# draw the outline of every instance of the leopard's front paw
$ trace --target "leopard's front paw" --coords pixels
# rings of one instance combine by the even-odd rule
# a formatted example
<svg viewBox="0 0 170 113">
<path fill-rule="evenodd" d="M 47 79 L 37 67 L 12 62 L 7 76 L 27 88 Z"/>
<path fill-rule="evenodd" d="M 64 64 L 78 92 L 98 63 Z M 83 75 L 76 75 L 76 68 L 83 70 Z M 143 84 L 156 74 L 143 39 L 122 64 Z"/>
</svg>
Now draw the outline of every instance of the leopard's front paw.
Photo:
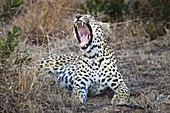
<svg viewBox="0 0 170 113">
<path fill-rule="evenodd" d="M 129 95 L 123 95 L 118 93 L 114 95 L 112 99 L 111 104 L 115 105 L 119 103 L 128 102 L 129 100 Z"/>
</svg>

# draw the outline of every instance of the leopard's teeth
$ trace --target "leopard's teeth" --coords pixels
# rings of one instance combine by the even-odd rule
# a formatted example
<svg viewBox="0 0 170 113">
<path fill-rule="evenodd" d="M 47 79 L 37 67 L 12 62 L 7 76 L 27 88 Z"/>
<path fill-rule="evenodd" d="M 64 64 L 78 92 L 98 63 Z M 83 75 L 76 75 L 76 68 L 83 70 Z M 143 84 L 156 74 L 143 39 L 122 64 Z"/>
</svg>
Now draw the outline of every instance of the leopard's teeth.
<svg viewBox="0 0 170 113">
<path fill-rule="evenodd" d="M 88 34 L 88 40 L 90 40 L 90 36 Z"/>
<path fill-rule="evenodd" d="M 88 40 L 90 40 L 90 36 L 89 35 Z"/>
<path fill-rule="evenodd" d="M 84 25 L 83 21 L 82 23 L 81 21 L 82 25 L 83 27 Z"/>
<path fill-rule="evenodd" d="M 88 34 L 84 37 L 86 37 L 87 40 L 88 38 Z"/>
<path fill-rule="evenodd" d="M 78 30 L 78 23 L 76 21 L 75 25 Z"/>
</svg>

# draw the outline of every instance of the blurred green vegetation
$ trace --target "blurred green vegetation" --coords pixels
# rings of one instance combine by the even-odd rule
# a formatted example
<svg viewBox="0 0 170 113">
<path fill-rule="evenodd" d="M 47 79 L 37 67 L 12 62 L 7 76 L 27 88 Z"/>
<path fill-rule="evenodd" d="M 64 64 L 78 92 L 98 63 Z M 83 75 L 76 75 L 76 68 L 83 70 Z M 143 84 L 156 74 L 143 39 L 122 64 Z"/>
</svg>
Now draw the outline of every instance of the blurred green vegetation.
<svg viewBox="0 0 170 113">
<path fill-rule="evenodd" d="M 154 18 L 155 20 L 162 21 L 168 21 L 166 22 L 170 21 L 170 1 L 168 0 L 144 0 L 146 1 L 140 0 L 134 0 L 136 1 L 131 0 L 132 2 L 129 8 L 131 14 L 136 15 L 134 16 L 138 16 L 142 18 Z"/>
<path fill-rule="evenodd" d="M 19 37 L 23 34 L 19 33 L 18 33 L 20 29 L 20 27 L 18 26 L 14 26 L 11 33 L 10 31 L 9 31 L 6 36 L 2 34 L 0 37 L 0 61 L 3 65 L 5 63 L 8 58 L 10 58 L 10 56 L 14 51 L 19 44 L 19 41 L 15 41 L 17 37 Z M 6 3 L 7 4 L 3 6 L 3 10 L 1 15 L 0 13 L 0 17 L 3 18 L 9 18 L 10 21 L 11 19 L 11 17 L 15 14 L 17 10 L 15 9 L 18 8 L 20 6 L 21 2 L 21 0 L 7 0 Z M 18 64 L 28 60 L 31 60 L 30 55 L 27 50 L 26 48 L 23 53 L 19 53 L 18 52 L 17 57 L 14 62 L 16 64 Z"/>
<path fill-rule="evenodd" d="M 140 18 L 141 21 L 147 26 L 145 26 L 146 34 L 147 32 L 151 40 L 157 39 L 157 37 L 162 35 L 165 33 L 164 26 L 166 26 L 170 31 L 169 21 L 170 23 L 170 1 L 168 0 L 86 0 L 85 3 L 86 4 L 80 4 L 80 8 L 86 13 L 89 13 L 95 16 L 98 16 L 105 17 L 104 20 L 106 21 L 113 22 L 122 21 L 126 21 L 126 19 L 133 19 Z"/>
<path fill-rule="evenodd" d="M 14 41 L 15 38 L 21 36 L 21 34 L 16 34 L 19 30 L 20 28 L 16 26 L 14 26 L 12 32 L 13 30 L 12 34 L 11 32 L 8 33 L 8 37 L 6 41 L 5 42 L 2 38 L 0 41 L 0 48 L 2 52 L 1 53 L 2 58 L 4 55 L 8 55 L 12 53 L 15 49 L 15 47 L 17 47 L 19 43 L 19 41 L 15 42 Z"/>
<path fill-rule="evenodd" d="M 15 14 L 17 11 L 17 9 L 21 4 L 22 3 L 21 0 L 7 0 L 4 6 L 4 3 L 3 6 L 3 11 L 1 11 L 2 14 L 0 15 L 1 19 L 3 17 L 10 17 L 14 15 L 15 15 Z"/>
<path fill-rule="evenodd" d="M 3 38 L 7 40 L 3 40 L 2 36 L 1 38 L 0 36 L 0 60 L 2 64 L 5 64 L 6 61 L 14 51 L 19 44 L 19 41 L 15 41 L 16 38 L 21 36 L 23 34 L 18 33 L 20 29 L 18 26 L 14 26 L 12 30 L 12 32 L 8 32 L 8 34 L 6 38 Z M 14 64 L 19 64 L 25 62 L 23 61 L 27 61 L 31 60 L 31 58 L 29 52 L 28 53 L 27 49 L 25 49 L 24 52 L 20 53 L 17 53 L 17 56 L 14 62 Z"/>
<path fill-rule="evenodd" d="M 84 4 L 80 4 L 80 8 L 86 13 L 89 13 L 96 16 L 101 16 L 108 15 L 113 18 L 116 19 L 121 19 L 119 18 L 123 16 L 123 10 L 125 10 L 126 5 L 124 0 L 88 0 L 84 2 L 86 3 Z"/>
<path fill-rule="evenodd" d="M 126 17 L 129 16 L 133 18 L 137 17 L 146 18 L 155 18 L 153 19 L 164 21 L 162 20 L 169 21 L 170 19 L 170 1 L 168 0 L 127 0 L 129 1 L 125 0 L 86 0 L 85 3 L 86 4 L 80 4 L 80 8 L 86 13 L 89 13 L 93 15 L 98 16 L 109 15 L 112 19 L 112 20 L 116 19 L 121 20 Z"/>
</svg>

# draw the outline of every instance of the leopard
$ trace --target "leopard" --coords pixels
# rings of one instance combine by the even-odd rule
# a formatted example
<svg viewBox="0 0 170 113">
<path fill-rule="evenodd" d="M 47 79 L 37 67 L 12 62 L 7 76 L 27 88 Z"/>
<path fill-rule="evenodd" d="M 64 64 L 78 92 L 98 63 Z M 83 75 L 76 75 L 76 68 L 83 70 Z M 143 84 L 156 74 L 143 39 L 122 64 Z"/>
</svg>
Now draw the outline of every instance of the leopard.
<svg viewBox="0 0 170 113">
<path fill-rule="evenodd" d="M 45 78 L 50 78 L 53 74 L 53 79 L 59 86 L 64 87 L 72 91 L 73 97 L 82 103 L 86 102 L 89 95 L 94 96 L 102 94 L 107 90 L 109 90 L 113 96 L 110 103 L 114 104 L 118 100 L 124 102 L 128 100 L 130 95 L 130 91 L 126 85 L 122 75 L 117 67 L 117 63 L 116 56 L 113 50 L 107 43 L 106 39 L 104 35 L 104 31 L 101 26 L 101 22 L 97 21 L 94 16 L 87 14 L 76 14 L 73 24 L 73 36 L 76 41 L 76 43 L 79 47 L 82 55 L 51 55 L 40 59 L 38 66 L 38 73 L 42 75 L 43 74 Z"/>
</svg>

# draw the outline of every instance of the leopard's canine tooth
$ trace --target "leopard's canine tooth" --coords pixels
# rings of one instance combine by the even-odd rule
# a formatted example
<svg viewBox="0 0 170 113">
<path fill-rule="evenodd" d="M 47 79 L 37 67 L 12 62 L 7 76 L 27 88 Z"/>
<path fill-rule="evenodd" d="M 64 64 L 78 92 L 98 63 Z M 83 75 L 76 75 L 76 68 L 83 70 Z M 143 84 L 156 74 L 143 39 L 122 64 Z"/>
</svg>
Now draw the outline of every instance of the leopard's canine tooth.
<svg viewBox="0 0 170 113">
<path fill-rule="evenodd" d="M 88 40 L 90 40 L 91 36 L 89 34 L 88 36 Z"/>
<path fill-rule="evenodd" d="M 78 26 L 77 21 L 75 24 L 78 30 Z"/>
</svg>

